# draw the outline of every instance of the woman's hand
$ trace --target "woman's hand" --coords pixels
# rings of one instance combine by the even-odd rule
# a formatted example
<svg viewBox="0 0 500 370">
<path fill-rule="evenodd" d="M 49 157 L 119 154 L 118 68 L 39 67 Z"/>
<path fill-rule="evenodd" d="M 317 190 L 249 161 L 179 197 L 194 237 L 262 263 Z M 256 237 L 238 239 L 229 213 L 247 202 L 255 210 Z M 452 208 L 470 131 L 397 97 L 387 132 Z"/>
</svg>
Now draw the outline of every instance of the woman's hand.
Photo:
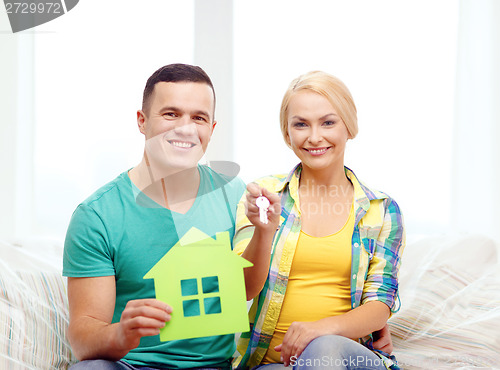
<svg viewBox="0 0 500 370">
<path fill-rule="evenodd" d="M 246 206 L 246 215 L 250 222 L 257 228 L 264 230 L 269 230 L 273 232 L 276 230 L 279 224 L 281 210 L 280 197 L 276 194 L 271 192 L 255 183 L 250 183 L 247 185 Z M 268 222 L 267 224 L 260 222 L 260 210 L 256 203 L 257 197 L 263 196 L 268 199 L 270 204 L 267 213 Z"/>
<path fill-rule="evenodd" d="M 281 358 L 285 366 L 289 366 L 291 362 L 295 362 L 309 343 L 313 340 L 324 335 L 331 334 L 326 330 L 326 326 L 320 321 L 308 322 L 294 322 L 291 324 L 284 337 L 283 343 L 275 347 L 274 350 L 281 353 Z"/>
<path fill-rule="evenodd" d="M 272 243 L 276 230 L 279 225 L 281 209 L 280 198 L 277 194 L 271 192 L 255 183 L 249 183 L 247 187 L 245 210 L 247 218 L 255 227 L 252 237 L 245 250 L 241 256 L 254 264 L 253 266 L 244 269 L 245 282 L 247 297 L 247 301 L 255 298 L 261 291 L 266 281 L 269 270 Z M 267 212 L 268 222 L 267 224 L 260 221 L 260 211 L 256 204 L 256 199 L 262 195 L 268 199 L 270 204 Z"/>
</svg>

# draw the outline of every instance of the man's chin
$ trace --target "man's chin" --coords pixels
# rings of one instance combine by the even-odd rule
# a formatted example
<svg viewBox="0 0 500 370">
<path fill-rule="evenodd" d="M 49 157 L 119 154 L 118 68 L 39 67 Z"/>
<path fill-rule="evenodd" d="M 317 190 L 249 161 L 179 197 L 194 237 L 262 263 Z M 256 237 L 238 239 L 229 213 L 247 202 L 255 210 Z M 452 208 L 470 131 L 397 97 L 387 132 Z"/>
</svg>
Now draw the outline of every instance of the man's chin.
<svg viewBox="0 0 500 370">
<path fill-rule="evenodd" d="M 159 163 L 153 171 L 157 175 L 154 177 L 158 177 L 158 175 L 161 177 L 169 176 L 175 174 L 187 174 L 197 167 L 199 160 L 181 160 L 177 161 L 171 161 Z"/>
</svg>

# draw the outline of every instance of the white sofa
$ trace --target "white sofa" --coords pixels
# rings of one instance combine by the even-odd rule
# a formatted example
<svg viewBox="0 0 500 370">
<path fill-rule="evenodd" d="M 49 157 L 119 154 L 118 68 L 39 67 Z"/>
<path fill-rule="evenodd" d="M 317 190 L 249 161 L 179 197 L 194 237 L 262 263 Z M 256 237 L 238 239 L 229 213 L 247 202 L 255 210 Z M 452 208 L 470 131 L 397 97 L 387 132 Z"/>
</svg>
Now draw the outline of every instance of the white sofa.
<svg viewBox="0 0 500 370">
<path fill-rule="evenodd" d="M 403 257 L 400 275 L 400 296 L 402 303 L 401 310 L 390 319 L 389 323 L 393 337 L 394 353 L 403 369 L 500 369 L 500 266 L 498 257 L 499 244 L 490 239 L 477 235 L 453 236 L 409 238 Z"/>
<path fill-rule="evenodd" d="M 399 313 L 391 318 L 390 323 L 396 355 L 403 369 L 488 369 L 500 368 L 500 272 L 497 254 L 498 246 L 491 240 L 480 236 L 436 237 L 409 238 L 404 255 L 400 278 L 402 307 Z M 60 241 L 33 239 L 0 241 L 0 369 L 66 369 L 75 359 L 71 352 L 66 335 L 68 316 L 65 279 L 61 277 L 62 246 Z"/>
<path fill-rule="evenodd" d="M 39 369 L 66 369 L 70 363 L 75 361 L 70 349 L 66 334 L 68 323 L 68 314 L 66 288 L 66 280 L 61 276 L 62 262 L 62 242 L 56 240 L 38 239 L 0 241 L 0 369 L 4 370 Z"/>
</svg>

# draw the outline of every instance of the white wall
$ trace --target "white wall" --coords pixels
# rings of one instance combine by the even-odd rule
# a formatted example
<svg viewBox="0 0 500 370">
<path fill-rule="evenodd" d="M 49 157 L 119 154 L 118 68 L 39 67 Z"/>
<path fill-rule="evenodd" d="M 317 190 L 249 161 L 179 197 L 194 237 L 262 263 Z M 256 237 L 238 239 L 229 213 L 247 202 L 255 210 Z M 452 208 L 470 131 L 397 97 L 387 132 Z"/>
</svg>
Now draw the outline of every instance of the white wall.
<svg viewBox="0 0 500 370">
<path fill-rule="evenodd" d="M 66 15 L 37 28 L 35 36 L 36 111 L 35 156 L 35 233 L 64 234 L 71 214 L 77 205 L 99 187 L 140 162 L 142 155 L 144 138 L 137 129 L 136 111 L 141 108 L 142 94 L 147 78 L 158 68 L 166 64 L 180 62 L 193 63 L 194 25 L 194 1 L 156 0 L 136 2 L 84 0 Z"/>
<path fill-rule="evenodd" d="M 494 0 L 468 1 L 462 0 L 461 6 L 460 26 L 456 88 L 455 123 L 453 132 L 454 148 L 453 154 L 452 213 L 452 222 L 457 229 L 463 231 L 472 230 L 500 240 L 498 233 L 500 229 L 500 192 L 500 58 L 500 2 Z"/>
<path fill-rule="evenodd" d="M 159 66 L 174 62 L 199 63 L 213 78 L 218 95 L 217 126 L 208 159 L 237 161 L 245 181 L 274 172 L 285 172 L 297 161 L 282 140 L 278 125 L 280 100 L 291 78 L 313 69 L 322 69 L 338 76 L 349 86 L 359 109 L 360 136 L 349 143 L 346 164 L 353 168 L 363 181 L 392 195 L 402 206 L 410 233 L 433 233 L 454 230 L 494 234 L 500 223 L 496 209 L 500 207 L 499 184 L 499 102 L 499 4 L 493 0 L 402 1 L 398 0 L 360 1 L 320 0 L 311 1 L 149 0 L 137 2 L 85 0 L 66 15 L 33 30 L 12 35 L 5 12 L 0 12 L 0 105 L 3 118 L 0 122 L 0 205 L 0 236 L 49 234 L 62 237 L 74 206 L 99 186 L 140 161 L 143 139 L 136 127 L 135 112 L 140 106 L 145 79 Z"/>
<path fill-rule="evenodd" d="M 33 83 L 34 66 L 33 51 L 33 34 L 27 33 L 14 35 L 10 33 L 10 27 L 7 14 L 0 11 L 0 110 L 1 114 L 0 129 L 0 235 L 22 234 L 31 232 L 33 225 L 33 141 L 34 115 L 33 106 L 34 102 Z"/>
<path fill-rule="evenodd" d="M 273 1 L 257 0 L 250 2 L 237 2 L 235 8 L 235 54 L 236 138 L 240 140 L 236 153 L 237 162 L 244 163 L 243 173 L 247 180 L 271 173 L 288 171 L 297 160 L 284 143 L 279 128 L 279 109 L 282 97 L 291 80 L 300 74 L 317 69 L 336 75 L 349 87 L 357 105 L 360 131 L 358 137 L 348 143 L 345 163 L 367 184 L 386 192 L 396 199 L 402 208 L 410 232 L 436 232 L 450 227 L 451 179 L 456 50 L 458 23 L 458 2 L 452 0 L 432 1 L 369 0 L 351 1 L 328 0 L 308 2 L 298 1 Z"/>
</svg>

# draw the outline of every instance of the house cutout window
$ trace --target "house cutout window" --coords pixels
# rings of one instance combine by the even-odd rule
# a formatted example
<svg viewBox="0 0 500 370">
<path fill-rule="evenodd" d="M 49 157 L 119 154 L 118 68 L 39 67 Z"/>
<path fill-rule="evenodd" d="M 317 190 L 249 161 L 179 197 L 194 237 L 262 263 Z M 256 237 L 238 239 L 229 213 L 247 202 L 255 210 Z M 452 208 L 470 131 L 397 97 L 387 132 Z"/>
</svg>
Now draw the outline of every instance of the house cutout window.
<svg viewBox="0 0 500 370">
<path fill-rule="evenodd" d="M 181 287 L 181 294 L 183 298 L 183 307 L 184 317 L 201 316 L 203 311 L 203 315 L 218 314 L 222 313 L 221 306 L 221 302 L 219 290 L 219 282 L 217 276 L 209 276 L 209 277 L 186 279 L 180 281 Z"/>
</svg>

